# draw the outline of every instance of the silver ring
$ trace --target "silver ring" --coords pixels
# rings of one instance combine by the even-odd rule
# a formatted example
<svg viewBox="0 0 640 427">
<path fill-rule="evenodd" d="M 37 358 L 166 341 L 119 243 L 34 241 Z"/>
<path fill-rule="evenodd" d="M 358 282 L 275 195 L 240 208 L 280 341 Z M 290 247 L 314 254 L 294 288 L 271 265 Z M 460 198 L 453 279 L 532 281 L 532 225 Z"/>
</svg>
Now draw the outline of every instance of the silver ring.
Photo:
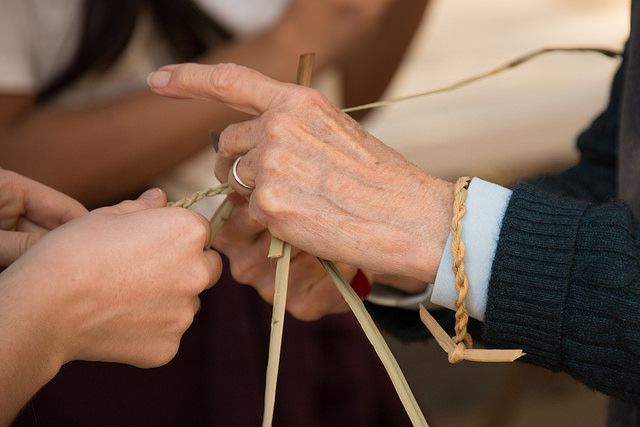
<svg viewBox="0 0 640 427">
<path fill-rule="evenodd" d="M 237 171 L 237 167 L 239 163 L 239 162 L 243 156 L 239 156 L 234 162 L 232 168 L 232 173 L 234 178 L 239 185 L 249 190 L 254 190 L 252 189 L 256 188 L 248 185 L 244 182 L 242 180 L 239 176 Z"/>
</svg>

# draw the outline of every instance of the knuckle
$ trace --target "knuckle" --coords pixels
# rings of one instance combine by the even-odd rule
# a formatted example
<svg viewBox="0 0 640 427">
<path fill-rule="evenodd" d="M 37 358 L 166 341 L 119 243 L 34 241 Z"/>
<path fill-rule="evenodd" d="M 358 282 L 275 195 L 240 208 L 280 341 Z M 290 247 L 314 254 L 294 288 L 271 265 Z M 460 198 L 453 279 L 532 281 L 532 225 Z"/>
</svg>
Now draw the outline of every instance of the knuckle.
<svg viewBox="0 0 640 427">
<path fill-rule="evenodd" d="M 228 180 L 228 171 L 220 169 L 219 167 L 215 167 L 214 174 L 217 180 L 221 183 L 226 183 Z"/>
<path fill-rule="evenodd" d="M 299 98 L 306 106 L 315 107 L 319 106 L 323 107 L 329 104 L 327 98 L 318 91 L 314 89 L 305 87 L 300 87 L 300 91 Z"/>
<path fill-rule="evenodd" d="M 144 347 L 141 353 L 133 357 L 127 357 L 125 362 L 136 367 L 145 369 L 161 367 L 170 362 L 177 354 L 179 347 L 179 336 L 178 339 L 173 338 L 169 339 L 164 339 L 160 341 Z"/>
<path fill-rule="evenodd" d="M 294 119 L 289 112 L 273 112 L 263 116 L 265 133 L 267 141 L 272 144 L 277 143 L 281 140 L 286 130 L 294 124 Z"/>
<path fill-rule="evenodd" d="M 243 274 L 244 276 L 243 268 L 239 267 L 239 263 L 232 260 L 230 263 L 230 272 L 233 278 L 238 282 L 242 284 L 247 284 L 249 283 L 242 279 L 244 279 Z"/>
<path fill-rule="evenodd" d="M 274 291 L 273 287 L 269 287 L 267 288 L 263 288 L 257 289 L 257 291 L 260 296 L 263 300 L 269 304 L 273 304 L 274 300 Z"/>
<path fill-rule="evenodd" d="M 190 274 L 188 282 L 184 285 L 189 295 L 196 295 L 206 288 L 209 283 L 211 279 L 208 269 L 202 263 L 193 269 Z"/>
<path fill-rule="evenodd" d="M 231 124 L 224 129 L 220 135 L 217 154 L 224 158 L 232 158 L 236 153 L 233 143 L 234 139 L 234 135 L 238 126 L 237 124 Z"/>
<path fill-rule="evenodd" d="M 178 351 L 179 347 L 179 338 L 167 343 L 163 345 L 158 349 L 150 357 L 148 361 L 149 363 L 149 367 L 158 367 L 163 366 L 169 363 L 176 355 Z"/>
<path fill-rule="evenodd" d="M 177 323 L 177 329 L 179 337 L 190 327 L 193 321 L 194 317 L 194 313 L 191 308 L 189 310 L 185 310 L 178 318 Z"/>
<path fill-rule="evenodd" d="M 239 258 L 231 261 L 230 265 L 230 269 L 232 277 L 238 282 L 244 284 L 253 284 L 259 275 L 258 269 L 255 263 L 246 261 L 245 262 L 243 258 Z"/>
<path fill-rule="evenodd" d="M 251 220 L 256 222 L 260 224 L 265 227 L 268 227 L 270 222 L 270 218 L 267 213 L 263 210 L 261 205 L 263 196 L 262 194 L 264 190 L 263 187 L 257 187 L 252 194 L 249 203 L 248 215 Z"/>
<path fill-rule="evenodd" d="M 178 89 L 182 89 L 189 88 L 193 83 L 197 81 L 197 64 L 191 63 L 186 63 L 174 70 L 171 77 L 171 83 L 174 87 Z"/>
<path fill-rule="evenodd" d="M 263 185 L 254 191 L 255 202 L 256 206 L 266 218 L 276 218 L 283 210 L 279 200 L 279 193 L 274 186 Z"/>
<path fill-rule="evenodd" d="M 314 304 L 310 304 L 306 299 L 304 302 L 301 302 L 289 308 L 290 314 L 299 320 L 309 322 L 320 320 L 324 315 L 318 310 Z"/>
<path fill-rule="evenodd" d="M 184 209 L 180 208 L 182 215 L 180 215 L 183 219 L 182 221 L 181 234 L 189 244 L 196 244 L 201 246 L 204 241 L 207 237 L 209 232 L 209 223 L 199 214 L 188 209 Z"/>
<path fill-rule="evenodd" d="M 217 64 L 209 69 L 208 83 L 214 87 L 223 96 L 232 91 L 235 85 L 237 75 L 239 66 L 231 63 L 220 63 L 222 64 Z"/>
<path fill-rule="evenodd" d="M 217 155 L 221 157 L 229 159 L 233 156 L 232 151 L 232 145 L 230 141 L 229 134 L 225 133 L 226 129 L 221 135 L 218 147 Z"/>
<path fill-rule="evenodd" d="M 210 251 L 214 254 L 213 259 L 210 257 L 205 260 L 205 266 L 209 280 L 213 279 L 216 280 L 218 279 L 223 268 L 223 262 L 221 254 L 217 251 Z M 213 268 L 213 276 L 210 274 Z"/>
<path fill-rule="evenodd" d="M 259 169 L 261 178 L 278 176 L 281 173 L 283 164 L 286 164 L 287 160 L 286 151 L 275 147 L 273 144 L 268 147 L 265 147 L 261 153 L 259 161 L 260 165 Z"/>
<path fill-rule="evenodd" d="M 135 208 L 136 204 L 133 200 L 125 200 L 115 205 L 117 206 L 113 206 L 119 210 L 117 211 L 121 211 L 125 212 L 129 211 L 133 208 Z"/>
</svg>

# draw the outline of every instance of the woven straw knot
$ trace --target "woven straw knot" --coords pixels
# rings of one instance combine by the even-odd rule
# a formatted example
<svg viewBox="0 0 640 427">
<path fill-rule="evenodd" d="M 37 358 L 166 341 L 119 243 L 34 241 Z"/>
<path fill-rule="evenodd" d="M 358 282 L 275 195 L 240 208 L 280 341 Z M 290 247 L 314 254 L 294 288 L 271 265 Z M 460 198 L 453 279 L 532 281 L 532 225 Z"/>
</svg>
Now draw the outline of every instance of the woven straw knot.
<svg viewBox="0 0 640 427">
<path fill-rule="evenodd" d="M 462 342 L 457 344 L 453 350 L 448 353 L 448 359 L 449 363 L 454 364 L 458 363 L 464 360 L 464 352 L 466 348 L 464 344 Z"/>
<path fill-rule="evenodd" d="M 188 208 L 199 201 L 207 197 L 211 197 L 219 195 L 224 195 L 229 194 L 233 192 L 233 190 L 228 183 L 224 183 L 216 187 L 212 187 L 196 192 L 191 195 L 180 200 L 175 202 L 169 202 L 166 206 L 173 207 L 177 207 Z"/>
</svg>

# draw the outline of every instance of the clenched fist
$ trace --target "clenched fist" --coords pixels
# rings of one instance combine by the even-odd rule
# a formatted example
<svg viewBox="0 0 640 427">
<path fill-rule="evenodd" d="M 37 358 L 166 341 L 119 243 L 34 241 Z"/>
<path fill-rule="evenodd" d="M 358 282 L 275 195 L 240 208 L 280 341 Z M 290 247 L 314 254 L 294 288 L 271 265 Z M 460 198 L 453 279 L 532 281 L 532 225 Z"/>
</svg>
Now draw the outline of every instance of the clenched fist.
<svg viewBox="0 0 640 427">
<path fill-rule="evenodd" d="M 168 363 L 177 352 L 182 335 L 191 323 L 200 306 L 199 294 L 218 280 L 221 270 L 221 261 L 217 252 L 205 248 L 209 241 L 209 224 L 202 216 L 186 209 L 166 207 L 166 197 L 159 189 L 146 191 L 138 200 L 123 202 L 115 206 L 99 209 L 78 217 L 48 232 L 36 228 L 39 238 L 0 275 L 0 403 L 0 425 L 7 424 L 20 407 L 36 390 L 53 377 L 64 363 L 71 360 L 89 360 L 127 363 L 139 367 L 155 367 Z M 79 204 L 61 196 L 44 186 L 38 186 L 45 205 L 57 219 L 42 220 L 40 215 L 27 216 L 21 227 L 53 227 L 75 213 L 82 214 Z M 31 212 L 31 204 L 22 202 L 23 193 L 17 192 L 15 206 L 27 206 L 17 211 Z M 6 193 L 4 206 L 11 206 Z"/>
</svg>

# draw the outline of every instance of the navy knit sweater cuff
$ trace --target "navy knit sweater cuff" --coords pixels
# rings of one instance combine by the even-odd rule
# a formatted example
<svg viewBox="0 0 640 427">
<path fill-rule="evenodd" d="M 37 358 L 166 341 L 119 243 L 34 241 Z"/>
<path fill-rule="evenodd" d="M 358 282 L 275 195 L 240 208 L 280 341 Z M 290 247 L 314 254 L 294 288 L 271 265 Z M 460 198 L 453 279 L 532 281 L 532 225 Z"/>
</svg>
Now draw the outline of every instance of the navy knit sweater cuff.
<svg viewBox="0 0 640 427">
<path fill-rule="evenodd" d="M 553 370 L 562 369 L 562 339 L 563 321 L 569 281 L 573 265 L 580 222 L 588 205 L 582 202 L 553 196 L 527 185 L 519 185 L 514 190 L 502 226 L 499 243 L 493 265 L 486 312 L 484 340 L 487 346 L 497 348 L 523 348 L 527 353 L 528 360 Z"/>
</svg>

